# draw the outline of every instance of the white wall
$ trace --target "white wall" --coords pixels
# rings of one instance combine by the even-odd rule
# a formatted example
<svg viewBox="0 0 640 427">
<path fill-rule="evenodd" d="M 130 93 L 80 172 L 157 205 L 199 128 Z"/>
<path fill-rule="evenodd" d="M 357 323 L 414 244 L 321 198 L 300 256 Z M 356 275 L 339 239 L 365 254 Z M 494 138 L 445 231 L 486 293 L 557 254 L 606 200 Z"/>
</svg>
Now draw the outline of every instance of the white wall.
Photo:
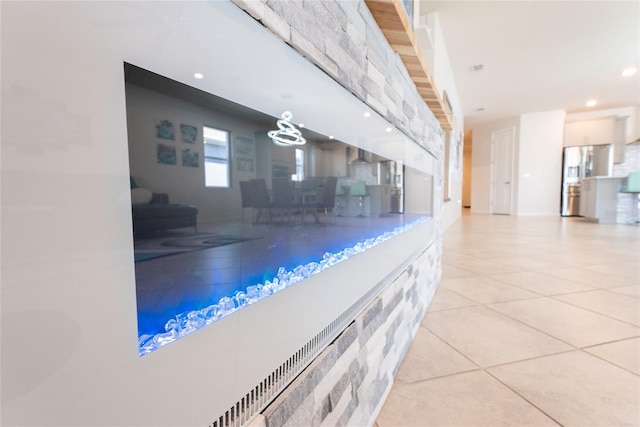
<svg viewBox="0 0 640 427">
<path fill-rule="evenodd" d="M 520 116 L 520 132 L 518 168 L 519 173 L 517 215 L 559 215 L 560 207 L 563 137 L 565 114 L 563 110 L 527 114 Z"/>
<path fill-rule="evenodd" d="M 446 45 L 446 41 L 444 37 L 437 12 L 431 12 L 429 18 L 433 15 L 429 21 L 432 26 L 431 30 L 433 45 L 433 55 L 434 57 L 433 68 L 428 71 L 432 74 L 433 82 L 442 97 L 446 91 L 451 105 L 454 121 L 453 126 L 458 130 L 462 130 L 463 117 L 453 73 Z"/>
<path fill-rule="evenodd" d="M 492 134 L 500 129 L 514 128 L 515 139 L 513 173 L 512 215 L 559 215 L 563 139 L 565 115 L 564 110 L 528 114 L 479 125 L 473 128 L 472 173 L 471 208 L 474 213 L 490 213 L 491 191 L 491 142 Z"/>
<path fill-rule="evenodd" d="M 348 164 L 345 150 L 346 146 L 342 144 L 334 143 L 319 146 L 315 148 L 317 161 L 316 164 L 316 174 L 319 176 L 331 176 L 344 177 L 348 175 Z"/>
<path fill-rule="evenodd" d="M 535 113 L 504 119 L 473 127 L 472 173 L 471 206 L 472 212 L 483 213 L 490 213 L 491 191 L 491 142 L 492 134 L 500 129 L 514 128 L 515 139 L 513 173 L 512 215 L 559 215 L 559 208 L 561 177 L 563 139 L 565 112 L 559 110 L 554 111 Z"/>
<path fill-rule="evenodd" d="M 473 139 L 472 164 L 471 211 L 477 213 L 490 213 L 491 209 L 491 147 L 492 133 L 502 129 L 515 128 L 515 153 L 514 158 L 517 159 L 517 150 L 519 145 L 520 129 L 520 117 L 512 117 L 501 120 L 491 122 L 477 126 L 472 129 Z M 518 165 L 515 161 L 513 173 L 516 179 L 518 172 Z M 517 201 L 514 197 L 514 206 L 517 206 Z M 515 188 L 517 188 L 517 183 L 514 182 Z"/>
<path fill-rule="evenodd" d="M 136 299 L 131 228 L 128 149 L 123 62 L 135 63 L 181 81 L 192 81 L 193 72 L 205 67 L 204 75 L 219 77 L 206 83 L 215 94 L 254 107 L 266 98 L 259 90 L 281 90 L 300 77 L 308 87 L 326 84 L 327 76 L 297 54 L 230 2 L 1 2 L 2 72 L 1 88 L 2 102 L 2 347 L 2 425 L 162 426 L 207 425 L 268 373 L 338 315 L 370 287 L 431 243 L 430 223 L 350 260 L 220 321 L 142 358 L 137 355 Z M 336 99 L 323 99 L 322 105 L 344 107 L 354 96 L 339 87 Z M 262 65 L 270 60 L 280 61 L 277 75 L 255 71 L 278 68 Z M 261 111 L 280 114 L 284 102 L 271 104 Z M 289 65 L 297 75 L 279 82 Z M 359 131 L 365 126 L 350 124 L 350 130 Z"/>
<path fill-rule="evenodd" d="M 453 129 L 452 134 L 457 135 L 452 139 L 457 140 L 457 136 L 462 134 L 463 128 L 463 116 L 452 70 L 444 37 L 437 12 L 432 12 L 415 20 L 421 24 L 428 25 L 429 37 L 426 36 L 426 28 L 419 28 L 417 32 L 417 41 L 421 50 L 423 59 L 433 80 L 435 86 L 442 98 L 446 91 L 452 110 Z M 462 154 L 463 148 L 461 144 L 458 158 L 454 158 L 455 147 L 451 146 L 450 154 L 449 177 L 450 199 L 437 204 L 442 208 L 443 231 L 460 218 L 462 206 Z M 454 165 L 452 161 L 458 161 L 460 165 Z M 416 6 L 419 15 L 419 1 Z M 442 170 L 447 171 L 442 163 Z M 443 143 L 447 143 L 446 137 Z"/>
</svg>

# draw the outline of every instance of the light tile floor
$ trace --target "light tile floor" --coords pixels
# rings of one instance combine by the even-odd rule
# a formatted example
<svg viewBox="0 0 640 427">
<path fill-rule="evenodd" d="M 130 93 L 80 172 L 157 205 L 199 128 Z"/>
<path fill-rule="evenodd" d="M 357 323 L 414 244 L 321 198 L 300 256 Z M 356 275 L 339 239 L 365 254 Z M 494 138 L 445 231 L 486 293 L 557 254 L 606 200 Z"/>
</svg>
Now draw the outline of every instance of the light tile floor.
<svg viewBox="0 0 640 427">
<path fill-rule="evenodd" d="M 443 278 L 435 297 L 401 366 L 392 389 L 376 422 L 376 427 L 429 426 L 640 426 L 640 227 L 589 223 L 579 218 L 524 217 L 466 214 L 444 234 Z"/>
</svg>

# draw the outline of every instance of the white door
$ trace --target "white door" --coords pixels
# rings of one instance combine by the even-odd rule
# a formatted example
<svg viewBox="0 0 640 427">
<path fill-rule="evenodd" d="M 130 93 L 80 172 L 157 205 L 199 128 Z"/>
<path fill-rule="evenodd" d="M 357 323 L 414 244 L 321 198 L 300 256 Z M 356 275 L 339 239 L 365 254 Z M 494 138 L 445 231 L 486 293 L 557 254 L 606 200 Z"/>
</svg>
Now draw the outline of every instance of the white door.
<svg viewBox="0 0 640 427">
<path fill-rule="evenodd" d="M 511 214 L 512 184 L 513 160 L 514 136 L 514 128 L 510 128 L 497 131 L 492 133 L 491 160 L 491 212 L 495 214 Z"/>
</svg>

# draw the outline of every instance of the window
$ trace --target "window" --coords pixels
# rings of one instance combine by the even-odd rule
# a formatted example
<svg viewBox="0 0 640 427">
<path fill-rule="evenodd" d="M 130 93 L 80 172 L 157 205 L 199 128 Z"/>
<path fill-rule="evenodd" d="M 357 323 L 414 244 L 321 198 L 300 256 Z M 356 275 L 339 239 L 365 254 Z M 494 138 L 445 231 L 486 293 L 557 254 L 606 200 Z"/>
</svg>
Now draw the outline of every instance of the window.
<svg viewBox="0 0 640 427">
<path fill-rule="evenodd" d="M 206 187 L 223 187 L 227 188 L 230 186 L 229 167 L 229 132 L 223 130 L 207 127 L 203 127 L 205 183 Z"/>
<path fill-rule="evenodd" d="M 295 148 L 295 160 L 296 170 L 295 174 L 292 174 L 291 177 L 292 181 L 300 181 L 304 180 L 304 149 Z"/>
</svg>

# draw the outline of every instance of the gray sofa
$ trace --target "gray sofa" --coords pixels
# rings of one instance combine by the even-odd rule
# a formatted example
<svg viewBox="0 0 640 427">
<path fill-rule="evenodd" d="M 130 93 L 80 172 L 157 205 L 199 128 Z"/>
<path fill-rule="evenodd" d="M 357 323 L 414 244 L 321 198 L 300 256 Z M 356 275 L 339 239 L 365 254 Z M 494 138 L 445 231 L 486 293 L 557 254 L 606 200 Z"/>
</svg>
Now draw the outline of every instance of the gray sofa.
<svg viewBox="0 0 640 427">
<path fill-rule="evenodd" d="M 198 211 L 196 207 L 188 205 L 170 203 L 168 195 L 164 193 L 152 193 L 151 198 L 148 202 L 143 202 L 132 197 L 132 209 L 133 231 L 136 235 L 143 234 L 147 234 L 163 230 L 190 227 L 194 227 L 197 232 L 197 217 Z M 132 190 L 138 188 L 133 179 L 131 180 Z"/>
</svg>

